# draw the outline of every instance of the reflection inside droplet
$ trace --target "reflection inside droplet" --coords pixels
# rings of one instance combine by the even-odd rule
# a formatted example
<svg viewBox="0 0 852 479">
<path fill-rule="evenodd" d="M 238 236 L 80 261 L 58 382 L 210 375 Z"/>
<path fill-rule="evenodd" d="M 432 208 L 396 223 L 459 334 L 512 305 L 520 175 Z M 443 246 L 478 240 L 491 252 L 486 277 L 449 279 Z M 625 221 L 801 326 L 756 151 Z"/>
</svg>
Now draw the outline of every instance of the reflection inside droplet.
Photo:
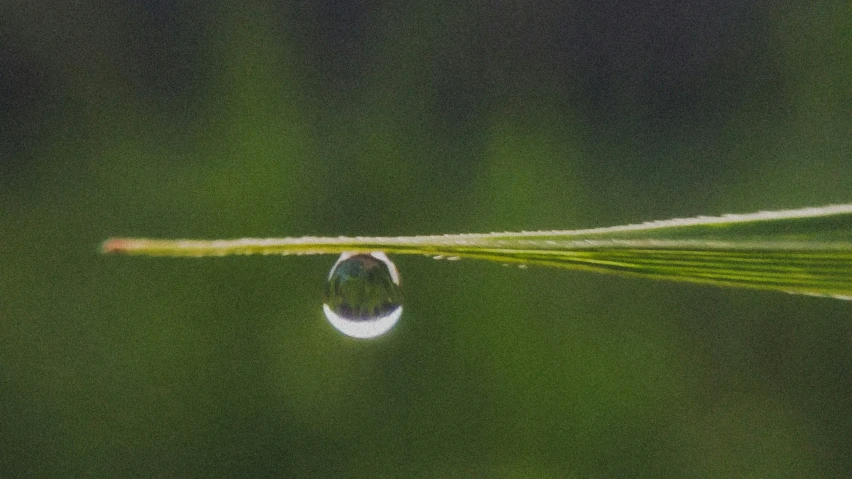
<svg viewBox="0 0 852 479">
<path fill-rule="evenodd" d="M 398 321 L 402 313 L 402 297 L 397 269 L 383 252 L 373 252 L 368 254 L 347 252 L 342 254 L 332 268 L 326 285 L 323 309 L 328 320 L 335 328 L 349 336 L 359 338 L 371 338 L 379 336 L 390 330 Z"/>
</svg>

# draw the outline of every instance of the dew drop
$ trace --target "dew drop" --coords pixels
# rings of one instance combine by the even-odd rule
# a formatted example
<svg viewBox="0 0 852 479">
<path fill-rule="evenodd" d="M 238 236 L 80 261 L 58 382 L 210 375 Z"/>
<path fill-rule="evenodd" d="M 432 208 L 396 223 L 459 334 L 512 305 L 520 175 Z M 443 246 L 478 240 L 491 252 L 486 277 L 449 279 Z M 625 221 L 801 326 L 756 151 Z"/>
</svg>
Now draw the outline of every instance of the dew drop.
<svg viewBox="0 0 852 479">
<path fill-rule="evenodd" d="M 402 297 L 398 272 L 395 266 L 383 252 L 373 252 L 368 254 L 347 252 L 342 254 L 332 268 L 326 284 L 323 308 L 326 318 L 336 329 L 349 336 L 357 338 L 371 338 L 379 336 L 390 330 L 398 321 L 402 313 Z"/>
</svg>

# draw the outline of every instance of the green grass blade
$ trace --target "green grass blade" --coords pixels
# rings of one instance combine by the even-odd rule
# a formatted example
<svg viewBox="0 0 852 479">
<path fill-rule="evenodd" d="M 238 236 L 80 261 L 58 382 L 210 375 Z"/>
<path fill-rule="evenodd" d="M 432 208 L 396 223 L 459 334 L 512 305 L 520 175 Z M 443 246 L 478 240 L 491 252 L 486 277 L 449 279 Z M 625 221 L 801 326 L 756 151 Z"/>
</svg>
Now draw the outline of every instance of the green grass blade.
<svg viewBox="0 0 852 479">
<path fill-rule="evenodd" d="M 446 259 L 470 258 L 510 264 L 556 267 L 661 279 L 829 296 L 845 299 L 852 297 L 852 203 L 805 209 L 669 220 L 632 225 L 583 230 L 398 237 L 347 237 L 331 238 L 313 237 L 272 239 L 198 240 L 175 240 L 116 238 L 104 241 L 103 252 L 135 255 L 188 257 L 263 254 L 289 255 L 381 251 L 391 254 L 423 254 Z"/>
</svg>

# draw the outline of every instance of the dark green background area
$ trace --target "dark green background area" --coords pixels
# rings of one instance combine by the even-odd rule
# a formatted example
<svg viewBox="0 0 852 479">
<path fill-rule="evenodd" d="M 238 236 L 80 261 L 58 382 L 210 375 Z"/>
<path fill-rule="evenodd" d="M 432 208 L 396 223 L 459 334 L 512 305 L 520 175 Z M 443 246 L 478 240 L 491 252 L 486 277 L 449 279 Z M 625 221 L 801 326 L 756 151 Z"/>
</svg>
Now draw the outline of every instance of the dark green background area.
<svg viewBox="0 0 852 479">
<path fill-rule="evenodd" d="M 401 235 L 594 227 L 676 217 L 852 202 L 852 5 L 848 2 L 598 2 L 225 2 L 0 0 L 0 477 L 846 477 L 852 466 L 852 305 L 844 301 L 486 264 L 396 257 L 406 297 L 404 315 L 395 330 L 375 341 L 356 341 L 335 331 L 321 316 L 322 290 L 334 257 L 155 259 L 100 256 L 97 245 L 109 236 L 214 238 L 319 235 Z"/>
</svg>

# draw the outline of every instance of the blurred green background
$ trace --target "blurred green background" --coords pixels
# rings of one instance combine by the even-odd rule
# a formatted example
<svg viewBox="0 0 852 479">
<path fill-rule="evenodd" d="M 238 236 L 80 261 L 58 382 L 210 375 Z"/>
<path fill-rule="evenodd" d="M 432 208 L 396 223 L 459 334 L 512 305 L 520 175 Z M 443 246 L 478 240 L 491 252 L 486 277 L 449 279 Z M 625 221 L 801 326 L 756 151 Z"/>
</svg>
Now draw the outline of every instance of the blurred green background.
<svg viewBox="0 0 852 479">
<path fill-rule="evenodd" d="M 209 238 L 320 235 L 395 235 L 595 227 L 683 216 L 814 206 L 852 201 L 852 6 L 849 2 L 657 1 L 428 2 L 80 0 L 76 2 L 0 0 L 0 477 L 847 477 L 852 468 L 852 311 L 847 302 L 537 269 L 521 270 L 468 261 L 445 263 L 418 257 L 397 257 L 406 297 L 404 318 L 386 337 L 355 341 L 333 330 L 321 315 L 322 288 L 334 257 L 183 259 L 102 257 L 98 244 L 111 235 Z"/>
</svg>

